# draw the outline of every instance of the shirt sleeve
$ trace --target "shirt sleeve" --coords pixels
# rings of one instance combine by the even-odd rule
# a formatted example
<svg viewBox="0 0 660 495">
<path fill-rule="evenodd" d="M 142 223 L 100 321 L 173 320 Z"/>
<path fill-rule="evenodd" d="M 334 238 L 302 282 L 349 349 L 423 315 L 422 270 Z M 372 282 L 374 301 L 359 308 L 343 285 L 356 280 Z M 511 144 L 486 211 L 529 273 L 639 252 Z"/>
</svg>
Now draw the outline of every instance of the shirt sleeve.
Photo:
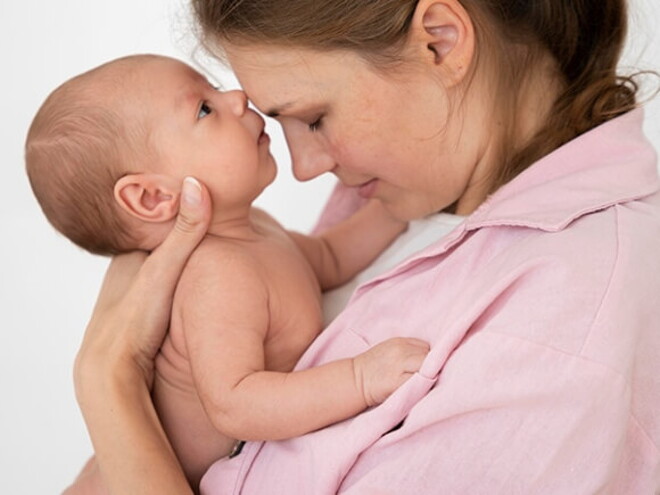
<svg viewBox="0 0 660 495">
<path fill-rule="evenodd" d="M 356 188 L 347 187 L 340 182 L 337 182 L 321 213 L 317 222 L 312 231 L 315 236 L 346 219 L 367 203 L 367 200 L 359 196 Z"/>
</svg>

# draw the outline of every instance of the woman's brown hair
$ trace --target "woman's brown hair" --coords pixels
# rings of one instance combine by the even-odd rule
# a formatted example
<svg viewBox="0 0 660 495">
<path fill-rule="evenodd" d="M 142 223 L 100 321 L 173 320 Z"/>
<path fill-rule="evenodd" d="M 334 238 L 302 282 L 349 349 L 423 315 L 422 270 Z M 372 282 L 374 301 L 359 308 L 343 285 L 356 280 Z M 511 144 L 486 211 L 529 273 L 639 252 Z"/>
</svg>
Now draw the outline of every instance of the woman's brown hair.
<svg viewBox="0 0 660 495">
<path fill-rule="evenodd" d="M 503 137 L 500 165 L 490 184 L 491 192 L 513 178 L 534 162 L 575 137 L 636 107 L 637 84 L 630 78 L 617 75 L 617 66 L 625 41 L 627 26 L 626 0 L 459 0 L 472 17 L 477 35 L 477 58 L 485 54 L 498 65 L 499 80 L 493 82 L 502 112 L 517 108 L 515 99 L 531 68 L 536 67 L 544 55 L 550 54 L 555 61 L 561 82 L 561 91 L 554 102 L 544 125 L 532 138 L 516 146 L 513 125 L 516 115 L 509 115 L 509 135 Z M 334 0 L 192 0 L 193 10 L 204 36 L 211 41 L 299 46 L 321 50 L 352 50 L 379 68 L 399 60 L 418 0 L 376 0 L 370 1 Z"/>
</svg>

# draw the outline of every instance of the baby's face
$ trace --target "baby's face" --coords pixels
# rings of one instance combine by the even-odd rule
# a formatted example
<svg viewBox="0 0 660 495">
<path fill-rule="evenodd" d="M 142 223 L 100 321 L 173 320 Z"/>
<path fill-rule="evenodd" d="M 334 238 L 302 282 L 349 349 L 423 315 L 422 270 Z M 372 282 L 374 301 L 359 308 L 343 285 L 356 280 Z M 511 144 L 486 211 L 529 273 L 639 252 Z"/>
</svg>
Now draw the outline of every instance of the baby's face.
<svg viewBox="0 0 660 495">
<path fill-rule="evenodd" d="M 186 176 L 191 175 L 203 181 L 210 190 L 215 207 L 249 205 L 276 176 L 276 166 L 269 149 L 270 138 L 264 131 L 264 120 L 255 112 L 247 107 L 247 98 L 242 91 L 221 92 L 212 87 L 204 77 L 185 64 L 173 59 L 159 57 L 138 74 L 138 84 L 143 84 L 145 88 L 140 105 L 147 109 L 150 134 L 150 144 L 156 151 L 158 170 L 180 180 Z"/>
</svg>

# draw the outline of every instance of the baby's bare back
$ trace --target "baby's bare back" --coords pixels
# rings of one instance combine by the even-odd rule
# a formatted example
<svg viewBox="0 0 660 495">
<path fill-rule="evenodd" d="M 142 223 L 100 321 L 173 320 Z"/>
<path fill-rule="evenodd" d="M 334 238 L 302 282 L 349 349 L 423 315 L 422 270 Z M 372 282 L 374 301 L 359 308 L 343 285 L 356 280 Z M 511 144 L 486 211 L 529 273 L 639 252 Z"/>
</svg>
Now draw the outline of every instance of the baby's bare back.
<svg viewBox="0 0 660 495">
<path fill-rule="evenodd" d="M 178 288 L 172 312 L 170 331 L 156 360 L 156 373 L 154 387 L 154 401 L 165 429 L 191 482 L 197 484 L 210 463 L 228 454 L 237 441 L 224 435 L 214 427 L 200 397 L 200 388 L 213 369 L 195 369 L 190 345 L 212 345 L 219 332 L 232 332 L 226 321 L 218 321 L 213 308 L 225 302 L 217 299 L 223 297 L 235 297 L 237 306 L 244 303 L 245 294 L 238 293 L 243 283 L 243 272 L 260 279 L 262 287 L 254 292 L 254 316 L 262 310 L 267 316 L 263 333 L 263 369 L 274 371 L 290 371 L 305 350 L 321 330 L 322 320 L 320 287 L 311 268 L 287 232 L 265 213 L 255 210 L 252 222 L 259 236 L 245 241 L 209 236 L 202 242 L 185 270 Z M 206 304 L 198 310 L 203 322 L 202 337 L 200 341 L 198 328 L 191 329 L 186 304 L 191 292 L 195 292 L 195 305 L 200 304 L 199 297 L 200 292 Z M 189 336 L 192 331 L 197 332 L 195 343 L 191 344 Z M 230 270 L 223 260 L 232 260 Z M 242 327 L 245 322 L 241 322 L 234 327 Z"/>
</svg>

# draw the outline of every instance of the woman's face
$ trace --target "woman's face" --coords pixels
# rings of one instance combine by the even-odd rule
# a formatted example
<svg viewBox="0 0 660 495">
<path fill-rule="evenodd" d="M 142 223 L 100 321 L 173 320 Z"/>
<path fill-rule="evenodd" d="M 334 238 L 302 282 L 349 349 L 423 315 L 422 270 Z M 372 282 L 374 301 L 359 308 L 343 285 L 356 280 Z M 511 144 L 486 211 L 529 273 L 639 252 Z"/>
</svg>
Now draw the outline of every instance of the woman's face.
<svg viewBox="0 0 660 495">
<path fill-rule="evenodd" d="M 282 126 L 290 150 L 294 174 L 300 180 L 308 180 L 326 172 L 332 172 L 347 186 L 358 187 L 361 196 L 379 198 L 394 216 L 404 220 L 411 220 L 442 210 L 455 203 L 457 213 L 469 213 L 484 199 L 485 194 L 476 173 L 481 148 L 465 144 L 479 139 L 465 140 L 464 104 L 450 111 L 454 96 L 443 88 L 436 77 L 422 66 L 396 75 L 385 75 L 374 70 L 360 57 L 350 52 L 321 52 L 290 48 L 225 46 L 229 61 L 248 96 L 260 111 L 277 119 Z"/>
</svg>

